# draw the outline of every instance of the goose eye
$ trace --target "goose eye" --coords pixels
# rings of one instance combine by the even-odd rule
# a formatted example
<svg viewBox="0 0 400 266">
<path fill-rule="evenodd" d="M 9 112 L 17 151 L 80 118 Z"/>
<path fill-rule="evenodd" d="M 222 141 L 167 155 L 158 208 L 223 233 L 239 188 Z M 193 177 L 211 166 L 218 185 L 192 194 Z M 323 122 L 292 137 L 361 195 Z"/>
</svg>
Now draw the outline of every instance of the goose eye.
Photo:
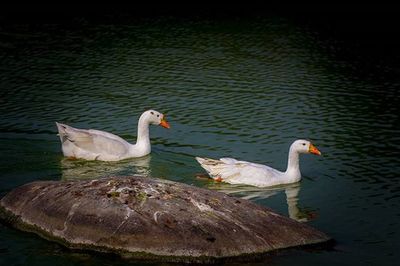
<svg viewBox="0 0 400 266">
<path fill-rule="evenodd" d="M 154 112 L 151 111 L 150 113 L 153 115 L 154 115 Z"/>
<path fill-rule="evenodd" d="M 307 144 L 305 143 L 301 144 L 304 146 Z"/>
<path fill-rule="evenodd" d="M 159 117 L 159 114 L 157 114 L 157 117 Z"/>
</svg>

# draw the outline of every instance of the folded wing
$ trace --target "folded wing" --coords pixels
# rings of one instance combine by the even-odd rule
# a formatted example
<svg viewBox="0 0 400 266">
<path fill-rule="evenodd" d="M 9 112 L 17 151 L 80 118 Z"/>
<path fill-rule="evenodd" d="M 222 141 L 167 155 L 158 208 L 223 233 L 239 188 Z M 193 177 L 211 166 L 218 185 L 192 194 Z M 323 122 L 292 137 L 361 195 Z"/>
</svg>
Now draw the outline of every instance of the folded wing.
<svg viewBox="0 0 400 266">
<path fill-rule="evenodd" d="M 126 141 L 119 137 L 115 135 L 109 133 L 105 134 L 106 132 L 95 130 L 87 130 L 77 129 L 67 125 L 59 123 L 57 123 L 60 138 L 63 145 L 72 145 L 76 147 L 91 153 L 96 154 L 101 154 L 105 153 L 117 156 L 120 156 L 128 152 L 129 145 Z"/>
</svg>

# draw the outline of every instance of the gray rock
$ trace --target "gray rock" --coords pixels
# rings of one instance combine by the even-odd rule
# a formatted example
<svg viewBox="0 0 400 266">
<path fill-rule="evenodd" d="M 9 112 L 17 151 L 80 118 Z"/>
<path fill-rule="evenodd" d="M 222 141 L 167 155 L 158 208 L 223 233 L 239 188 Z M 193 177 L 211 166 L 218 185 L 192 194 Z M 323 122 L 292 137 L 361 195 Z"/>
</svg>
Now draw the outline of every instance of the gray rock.
<svg viewBox="0 0 400 266">
<path fill-rule="evenodd" d="M 15 189 L 2 198 L 0 206 L 0 217 L 18 229 L 32 232 L 72 248 L 112 252 L 139 259 L 153 259 L 166 261 L 211 262 L 221 259 L 260 254 L 283 248 L 320 243 L 330 240 L 328 236 L 309 226 L 277 214 L 270 210 L 246 200 L 233 197 L 221 193 L 170 181 L 133 176 L 134 177 L 116 177 L 93 180 L 75 181 L 40 181 L 27 184 Z"/>
</svg>

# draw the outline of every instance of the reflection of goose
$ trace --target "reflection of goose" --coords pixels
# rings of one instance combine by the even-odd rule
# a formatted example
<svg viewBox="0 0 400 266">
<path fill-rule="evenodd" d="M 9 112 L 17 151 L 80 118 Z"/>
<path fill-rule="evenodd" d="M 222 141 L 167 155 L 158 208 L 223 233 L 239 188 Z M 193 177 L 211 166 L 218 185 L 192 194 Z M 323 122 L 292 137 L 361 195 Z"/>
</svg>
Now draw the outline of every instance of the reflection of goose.
<svg viewBox="0 0 400 266">
<path fill-rule="evenodd" d="M 232 158 L 222 158 L 218 160 L 196 157 L 197 160 L 213 179 L 217 181 L 223 181 L 232 184 L 245 184 L 260 187 L 272 186 L 297 182 L 301 179 L 301 175 L 299 165 L 299 153 L 310 153 L 320 155 L 320 151 L 310 142 L 306 140 L 297 140 L 290 146 L 287 169 L 284 173 L 268 166 L 244 161 L 239 161 Z"/>
<path fill-rule="evenodd" d="M 271 187 L 259 188 L 250 186 L 242 185 L 232 185 L 224 183 L 214 183 L 209 183 L 208 188 L 213 190 L 217 190 L 224 193 L 245 199 L 255 201 L 263 200 L 277 194 L 283 190 L 285 191 L 289 217 L 293 219 L 301 222 L 305 222 L 311 219 L 315 214 L 311 211 L 299 209 L 298 205 L 300 188 L 300 184 L 299 182 L 291 184 L 277 186 Z"/>
<path fill-rule="evenodd" d="M 80 160 L 70 160 L 66 158 L 61 160 L 62 180 L 87 179 L 95 179 L 110 176 L 116 176 L 139 175 L 148 177 L 151 174 L 150 169 L 150 164 L 151 156 L 149 155 L 143 157 L 111 163 L 107 162 L 90 161 Z"/>
<path fill-rule="evenodd" d="M 58 128 L 60 139 L 62 143 L 62 149 L 64 156 L 84 159 L 89 160 L 114 161 L 122 160 L 128 158 L 142 157 L 150 153 L 151 149 L 149 134 L 149 124 L 159 125 L 168 128 L 170 127 L 163 114 L 153 110 L 146 111 L 140 116 L 138 124 L 138 132 L 136 144 L 131 144 L 118 136 L 104 131 L 89 129 L 90 130 L 78 129 L 60 123 L 56 123 Z"/>
<path fill-rule="evenodd" d="M 298 202 L 299 198 L 298 197 L 300 190 L 300 185 L 296 185 L 294 186 L 290 186 L 285 189 L 286 199 L 288 207 L 288 211 L 289 217 L 296 220 L 301 222 L 305 222 L 309 220 L 313 217 L 312 212 L 307 211 L 305 210 L 301 210 L 298 206 Z"/>
</svg>

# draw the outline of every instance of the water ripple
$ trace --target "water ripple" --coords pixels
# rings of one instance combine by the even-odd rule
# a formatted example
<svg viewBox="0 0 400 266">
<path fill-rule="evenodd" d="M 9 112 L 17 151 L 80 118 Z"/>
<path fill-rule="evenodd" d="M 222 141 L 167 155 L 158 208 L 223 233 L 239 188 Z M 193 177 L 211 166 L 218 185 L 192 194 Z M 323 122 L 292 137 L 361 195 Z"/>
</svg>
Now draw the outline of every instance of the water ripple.
<svg viewBox="0 0 400 266">
<path fill-rule="evenodd" d="M 375 216 L 382 211 L 398 219 L 400 207 L 400 167 L 399 80 L 387 80 L 382 73 L 359 76 L 357 70 L 361 62 L 341 60 L 313 34 L 286 21 L 262 19 L 246 21 L 192 21 L 187 24 L 165 19 L 122 25 L 103 24 L 63 25 L 6 25 L 0 28 L 0 139 L 3 154 L 0 165 L 8 173 L 1 189 L 39 178 L 85 178 L 116 174 L 131 174 L 140 173 L 217 189 L 195 179 L 195 172 L 203 171 L 194 160 L 194 156 L 220 157 L 225 156 L 267 164 L 278 169 L 285 169 L 289 145 L 297 138 L 309 138 L 322 151 L 323 157 L 303 156 L 301 160 L 302 173 L 306 177 L 302 189 L 304 199 L 320 208 L 322 219 L 338 222 L 336 234 L 351 228 L 356 232 L 361 218 L 346 218 L 345 213 Z M 130 161 L 113 164 L 93 162 L 73 162 L 61 160 L 61 153 L 56 132 L 55 121 L 67 123 L 77 127 L 102 129 L 115 133 L 130 141 L 135 142 L 137 120 L 141 113 L 150 108 L 166 113 L 172 129 L 151 128 L 153 150 L 151 162 L 144 166 Z M 265 203 L 269 194 L 262 191 L 251 196 L 254 191 L 242 190 L 239 195 Z M 364 216 L 365 232 L 375 231 L 367 226 L 381 221 L 369 222 Z M 323 226 L 328 229 L 333 228 L 330 223 Z M 365 241 L 369 237 L 359 233 Z M 49 163 L 39 162 L 41 157 Z"/>
</svg>

